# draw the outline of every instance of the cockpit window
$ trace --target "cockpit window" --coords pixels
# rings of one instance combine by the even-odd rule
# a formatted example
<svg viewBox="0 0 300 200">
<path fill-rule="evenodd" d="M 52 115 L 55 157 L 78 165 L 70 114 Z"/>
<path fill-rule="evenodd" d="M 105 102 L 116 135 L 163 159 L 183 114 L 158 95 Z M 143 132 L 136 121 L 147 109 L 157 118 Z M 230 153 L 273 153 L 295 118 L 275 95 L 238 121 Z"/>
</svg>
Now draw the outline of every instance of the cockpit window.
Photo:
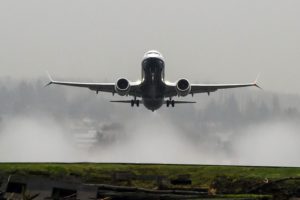
<svg viewBox="0 0 300 200">
<path fill-rule="evenodd" d="M 146 54 L 152 54 L 161 55 L 159 52 L 155 51 L 150 51 Z"/>
<path fill-rule="evenodd" d="M 144 54 L 144 57 L 151 57 L 151 55 L 155 57 L 163 57 L 161 53 L 157 51 L 153 50 L 154 51 L 149 51 Z"/>
<path fill-rule="evenodd" d="M 150 54 L 155 54 L 160 55 L 158 52 L 150 52 Z"/>
</svg>

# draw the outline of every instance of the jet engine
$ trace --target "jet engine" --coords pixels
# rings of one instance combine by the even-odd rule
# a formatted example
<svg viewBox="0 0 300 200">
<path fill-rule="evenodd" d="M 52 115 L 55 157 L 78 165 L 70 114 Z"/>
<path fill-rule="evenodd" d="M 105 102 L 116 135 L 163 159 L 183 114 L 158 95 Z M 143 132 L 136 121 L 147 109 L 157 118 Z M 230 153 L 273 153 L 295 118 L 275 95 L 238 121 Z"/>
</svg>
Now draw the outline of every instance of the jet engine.
<svg viewBox="0 0 300 200">
<path fill-rule="evenodd" d="M 180 79 L 180 81 L 179 79 L 176 85 L 176 89 L 178 96 L 186 96 L 190 93 L 191 89 L 190 82 L 189 84 L 188 80 L 184 79 Z"/>
<path fill-rule="evenodd" d="M 128 80 L 124 78 L 122 78 L 118 80 L 115 86 L 115 90 L 120 96 L 124 96 L 128 94 L 130 90 L 130 84 Z"/>
</svg>

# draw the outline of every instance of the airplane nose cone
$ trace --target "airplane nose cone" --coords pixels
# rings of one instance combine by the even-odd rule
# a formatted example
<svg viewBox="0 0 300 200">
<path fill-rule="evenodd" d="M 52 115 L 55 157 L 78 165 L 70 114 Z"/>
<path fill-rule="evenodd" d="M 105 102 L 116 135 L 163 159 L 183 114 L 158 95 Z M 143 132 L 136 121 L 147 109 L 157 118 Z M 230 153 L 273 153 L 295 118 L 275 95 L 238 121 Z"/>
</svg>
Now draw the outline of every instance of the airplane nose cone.
<svg viewBox="0 0 300 200">
<path fill-rule="evenodd" d="M 154 54 L 162 56 L 162 55 L 159 51 L 155 50 L 149 50 L 151 51 L 147 51 L 144 55 L 144 56 L 152 54 Z"/>
<path fill-rule="evenodd" d="M 161 53 L 155 50 L 151 50 L 147 52 L 144 54 L 144 59 L 151 58 L 158 58 L 162 60 L 164 60 L 164 59 Z"/>
</svg>

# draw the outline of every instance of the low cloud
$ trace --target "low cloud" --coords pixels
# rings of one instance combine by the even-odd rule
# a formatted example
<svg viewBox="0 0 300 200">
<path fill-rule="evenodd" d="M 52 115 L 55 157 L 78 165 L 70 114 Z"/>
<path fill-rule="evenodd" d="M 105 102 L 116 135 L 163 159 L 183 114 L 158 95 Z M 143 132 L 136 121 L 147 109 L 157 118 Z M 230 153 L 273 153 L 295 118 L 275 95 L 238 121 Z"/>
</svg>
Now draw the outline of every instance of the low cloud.
<svg viewBox="0 0 300 200">
<path fill-rule="evenodd" d="M 53 120 L 49 118 L 33 118 L 17 117 L 7 121 L 4 120 L 0 136 L 0 148 L 1 154 L 0 158 L 1 162 L 69 162 L 80 159 L 80 155 L 75 147 L 69 134 L 58 124 Z"/>
<path fill-rule="evenodd" d="M 300 141 L 299 124 L 288 122 L 277 121 L 271 123 L 271 122 L 251 127 L 242 134 L 234 138 L 232 142 L 232 147 L 234 154 L 235 159 L 233 159 L 234 164 L 253 165 L 264 165 L 287 166 L 300 166 L 300 156 L 299 158 L 300 147 L 299 143 Z"/>
<path fill-rule="evenodd" d="M 1 153 L 0 160 L 4 162 L 114 162 L 147 163 L 171 163 L 194 164 L 215 164 L 248 165 L 289 166 L 300 166 L 300 160 L 298 153 L 300 150 L 299 143 L 300 139 L 299 128 L 295 123 L 287 122 L 271 122 L 265 123 L 242 130 L 230 132 L 208 134 L 202 132 L 198 132 L 199 136 L 190 136 L 178 128 L 178 124 L 173 124 L 158 113 L 151 114 L 143 119 L 135 119 L 128 122 L 126 126 L 122 127 L 123 132 L 117 132 L 114 140 L 105 141 L 99 141 L 91 148 L 81 148 L 77 145 L 73 134 L 61 124 L 57 121 L 48 117 L 41 117 L 37 118 L 33 117 L 26 118 L 20 117 L 9 120 L 4 120 L 0 136 L 0 149 Z"/>
</svg>

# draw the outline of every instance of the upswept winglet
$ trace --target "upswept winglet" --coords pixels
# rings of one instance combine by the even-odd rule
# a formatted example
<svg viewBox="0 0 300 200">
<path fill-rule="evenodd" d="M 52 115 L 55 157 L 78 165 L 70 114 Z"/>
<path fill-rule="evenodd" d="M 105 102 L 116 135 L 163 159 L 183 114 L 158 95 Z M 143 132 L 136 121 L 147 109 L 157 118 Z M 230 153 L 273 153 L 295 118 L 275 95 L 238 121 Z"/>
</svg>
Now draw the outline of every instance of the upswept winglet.
<svg viewBox="0 0 300 200">
<path fill-rule="evenodd" d="M 254 82 L 254 86 L 260 89 L 262 89 L 258 84 L 258 80 L 260 76 L 260 73 L 259 73 L 256 78 Z"/>
<path fill-rule="evenodd" d="M 52 84 L 53 82 L 53 80 L 51 76 L 47 70 L 46 73 L 50 81 L 43 87 L 46 87 Z"/>
</svg>

